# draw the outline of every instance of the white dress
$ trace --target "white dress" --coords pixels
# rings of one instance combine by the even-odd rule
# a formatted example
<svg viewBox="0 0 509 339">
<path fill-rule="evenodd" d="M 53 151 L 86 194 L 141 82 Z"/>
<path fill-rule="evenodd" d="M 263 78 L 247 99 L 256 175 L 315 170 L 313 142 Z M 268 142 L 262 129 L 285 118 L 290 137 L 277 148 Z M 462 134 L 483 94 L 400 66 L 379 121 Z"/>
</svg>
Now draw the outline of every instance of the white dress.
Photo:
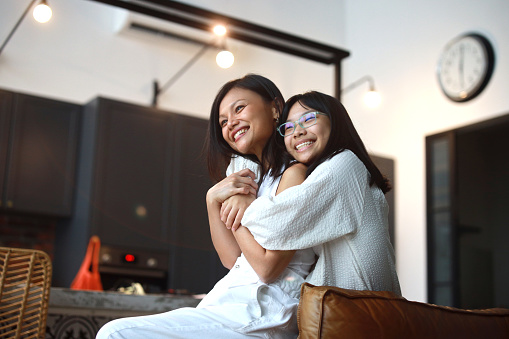
<svg viewBox="0 0 509 339">
<path fill-rule="evenodd" d="M 315 254 L 311 248 L 297 251 L 289 265 L 276 281 L 266 284 L 261 281 L 244 256 L 240 256 L 228 274 L 217 283 L 196 308 L 183 308 L 164 313 L 153 315 L 118 319 L 108 323 L 101 328 L 96 338 L 100 339 L 109 338 L 148 338 L 152 339 L 163 338 L 195 339 L 216 338 L 226 339 L 235 338 L 297 338 L 298 332 L 296 317 L 301 285 L 315 262 Z M 267 179 L 260 187 L 258 194 L 274 196 L 280 180 Z"/>
</svg>

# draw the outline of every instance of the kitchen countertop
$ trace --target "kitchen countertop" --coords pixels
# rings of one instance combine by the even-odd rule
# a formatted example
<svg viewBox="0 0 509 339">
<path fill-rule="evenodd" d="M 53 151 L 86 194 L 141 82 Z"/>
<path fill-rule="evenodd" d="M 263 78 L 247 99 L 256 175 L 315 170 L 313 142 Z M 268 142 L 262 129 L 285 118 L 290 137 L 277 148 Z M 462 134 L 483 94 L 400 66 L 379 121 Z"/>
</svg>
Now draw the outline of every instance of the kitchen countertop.
<svg viewBox="0 0 509 339">
<path fill-rule="evenodd" d="M 55 288 L 51 288 L 47 321 L 46 339 L 59 339 L 64 338 L 87 339 L 94 338 L 98 330 L 107 322 L 117 318 L 160 313 L 183 307 L 195 307 L 201 300 L 202 296 L 162 294 L 131 295 L 110 291 L 94 291 L 72 290 L 68 288 Z"/>
<path fill-rule="evenodd" d="M 194 307 L 201 301 L 201 297 L 185 295 L 159 294 L 133 295 L 110 291 L 94 291 L 74 290 L 67 288 L 51 288 L 49 304 L 50 309 L 55 308 L 80 308 L 100 310 L 120 310 L 125 311 L 130 310 L 139 313 L 154 313 L 163 312 L 183 307 Z"/>
</svg>

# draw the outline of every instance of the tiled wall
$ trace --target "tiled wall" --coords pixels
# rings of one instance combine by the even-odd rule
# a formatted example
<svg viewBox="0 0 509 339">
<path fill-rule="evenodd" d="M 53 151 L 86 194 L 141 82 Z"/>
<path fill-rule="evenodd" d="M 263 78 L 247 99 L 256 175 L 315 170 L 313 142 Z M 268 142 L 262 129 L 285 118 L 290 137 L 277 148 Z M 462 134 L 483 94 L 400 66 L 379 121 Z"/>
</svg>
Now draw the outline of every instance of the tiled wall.
<svg viewBox="0 0 509 339">
<path fill-rule="evenodd" d="M 9 247 L 33 249 L 41 250 L 45 252 L 53 259 L 54 248 L 56 221 L 52 218 L 36 216 L 21 216 L 0 214 L 0 246 L 5 247 Z"/>
</svg>

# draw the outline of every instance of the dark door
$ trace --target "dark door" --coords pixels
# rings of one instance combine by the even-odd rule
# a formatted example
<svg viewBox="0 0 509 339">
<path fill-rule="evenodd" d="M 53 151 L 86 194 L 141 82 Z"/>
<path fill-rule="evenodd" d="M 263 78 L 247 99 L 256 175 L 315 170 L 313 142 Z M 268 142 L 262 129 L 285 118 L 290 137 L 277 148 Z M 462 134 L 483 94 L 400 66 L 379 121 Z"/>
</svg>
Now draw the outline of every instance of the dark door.
<svg viewBox="0 0 509 339">
<path fill-rule="evenodd" d="M 505 245 L 509 239 L 509 217 L 507 212 L 509 183 L 509 159 L 506 155 L 509 142 L 509 115 L 427 137 L 426 139 L 427 165 L 428 288 L 429 302 L 438 304 L 471 309 L 509 306 L 509 294 L 506 287 L 509 283 L 509 248 Z"/>
</svg>

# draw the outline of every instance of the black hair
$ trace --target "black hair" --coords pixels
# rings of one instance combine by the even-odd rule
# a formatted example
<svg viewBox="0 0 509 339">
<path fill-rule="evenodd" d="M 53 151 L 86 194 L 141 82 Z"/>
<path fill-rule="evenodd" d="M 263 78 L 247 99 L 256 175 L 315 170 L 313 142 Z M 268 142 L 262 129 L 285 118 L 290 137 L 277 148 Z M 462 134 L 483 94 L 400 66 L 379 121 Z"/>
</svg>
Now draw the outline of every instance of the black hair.
<svg viewBox="0 0 509 339">
<path fill-rule="evenodd" d="M 268 141 L 264 148 L 261 161 L 254 154 L 241 154 L 230 147 L 223 137 L 221 127 L 219 124 L 219 108 L 222 101 L 229 91 L 235 88 L 240 88 L 252 91 L 258 94 L 267 103 L 274 103 L 279 116 L 281 112 L 284 104 L 284 99 L 280 91 L 272 81 L 260 75 L 254 74 L 247 74 L 244 77 L 230 81 L 224 85 L 217 94 L 211 108 L 207 137 L 205 143 L 205 151 L 207 158 L 207 164 L 210 177 L 215 181 L 221 181 L 225 176 L 225 170 L 229 163 L 232 155 L 236 154 L 249 159 L 259 164 L 268 163 L 272 163 L 272 158 L 276 153 L 268 150 L 275 141 L 275 130 L 273 136 Z M 264 173 L 262 165 L 262 179 Z"/>
<path fill-rule="evenodd" d="M 285 104 L 284 108 L 279 120 L 280 123 L 285 122 L 293 105 L 297 103 L 306 108 L 314 109 L 326 114 L 330 118 L 331 130 L 329 139 L 322 154 L 309 165 L 305 176 L 309 176 L 320 164 L 347 149 L 353 152 L 363 163 L 370 174 L 370 185 L 376 184 L 384 193 L 390 191 L 391 187 L 389 180 L 383 176 L 370 157 L 346 110 L 339 100 L 329 95 L 314 91 L 303 93 L 291 97 Z M 281 175 L 285 168 L 288 167 L 293 159 L 286 151 L 283 137 L 278 136 L 275 141 L 272 151 L 277 158 L 280 153 L 279 158 L 284 160 L 270 164 L 272 172 L 276 175 Z"/>
</svg>

